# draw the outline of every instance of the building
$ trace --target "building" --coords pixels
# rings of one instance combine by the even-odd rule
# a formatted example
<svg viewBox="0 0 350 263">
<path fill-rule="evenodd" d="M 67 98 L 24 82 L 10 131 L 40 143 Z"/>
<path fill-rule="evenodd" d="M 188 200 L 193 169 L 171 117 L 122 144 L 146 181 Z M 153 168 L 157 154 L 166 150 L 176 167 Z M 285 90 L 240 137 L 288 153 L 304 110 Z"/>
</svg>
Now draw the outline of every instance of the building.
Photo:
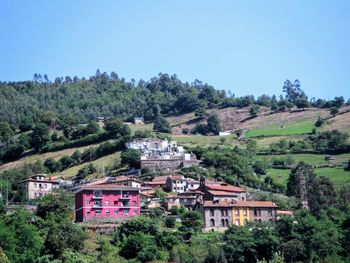
<svg viewBox="0 0 350 263">
<path fill-rule="evenodd" d="M 133 122 L 135 124 L 144 124 L 144 118 L 142 117 L 134 117 Z"/>
<path fill-rule="evenodd" d="M 209 180 L 206 180 L 202 178 L 200 184 L 199 190 L 203 192 L 204 194 L 203 199 L 205 200 L 220 201 L 229 201 L 233 200 L 238 201 L 245 201 L 246 199 L 246 192 L 243 188 L 235 186 L 232 186 L 222 182 Z"/>
<path fill-rule="evenodd" d="M 277 216 L 277 206 L 273 202 L 269 201 L 204 201 L 203 207 L 203 211 L 205 220 L 205 230 L 224 230 L 231 225 L 234 224 L 238 226 L 242 226 L 251 221 L 272 221 L 276 220 Z"/>
<path fill-rule="evenodd" d="M 199 165 L 200 161 L 196 157 L 195 155 L 190 153 L 185 153 L 183 146 L 178 146 L 176 141 L 163 140 L 156 138 L 146 138 L 144 139 L 136 140 L 126 144 L 127 148 L 139 150 L 141 153 L 141 168 L 148 168 L 153 171 L 174 171 L 180 169 L 184 167 L 188 167 L 196 165 Z"/>
<path fill-rule="evenodd" d="M 171 175 L 167 178 L 166 183 L 166 190 L 170 192 L 178 193 L 182 193 L 186 191 L 186 179 L 183 177 L 185 176 L 178 175 L 171 176 L 173 175 Z"/>
<path fill-rule="evenodd" d="M 186 191 L 193 191 L 198 189 L 200 185 L 200 182 L 191 178 L 187 178 L 186 181 Z"/>
<path fill-rule="evenodd" d="M 116 184 L 128 186 L 137 188 L 141 188 L 141 181 L 135 178 L 136 177 L 128 176 L 118 176 L 120 177 L 115 177 L 114 180 L 109 181 L 109 183 L 116 183 Z"/>
<path fill-rule="evenodd" d="M 88 185 L 82 186 L 75 191 L 75 213 L 77 222 L 121 222 L 140 215 L 140 189 L 138 188 L 123 185 L 111 184 L 103 184 L 99 185 Z"/>
<path fill-rule="evenodd" d="M 57 189 L 60 187 L 60 181 L 61 180 L 56 177 L 55 178 L 49 177 L 45 174 L 37 174 L 33 176 L 32 176 L 27 179 L 20 182 L 19 182 L 24 188 L 26 195 L 27 200 L 30 200 L 40 198 L 52 192 L 52 190 Z"/>
<path fill-rule="evenodd" d="M 165 189 L 166 185 L 166 183 L 168 176 L 157 176 L 153 178 L 152 181 L 147 181 L 143 182 L 143 185 L 147 187 L 150 187 L 154 189 L 157 188 L 161 188 Z"/>
</svg>

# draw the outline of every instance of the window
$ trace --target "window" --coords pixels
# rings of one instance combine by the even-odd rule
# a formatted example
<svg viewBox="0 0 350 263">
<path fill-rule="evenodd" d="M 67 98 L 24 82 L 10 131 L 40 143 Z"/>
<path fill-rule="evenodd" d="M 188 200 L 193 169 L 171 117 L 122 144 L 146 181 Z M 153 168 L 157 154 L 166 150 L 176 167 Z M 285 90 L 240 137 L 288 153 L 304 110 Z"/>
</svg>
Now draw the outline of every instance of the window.
<svg viewBox="0 0 350 263">
<path fill-rule="evenodd" d="M 136 206 L 136 201 L 133 201 L 132 204 L 134 206 Z"/>
<path fill-rule="evenodd" d="M 92 211 L 88 210 L 87 209 L 86 214 L 90 214 L 91 212 Z"/>
<path fill-rule="evenodd" d="M 271 216 L 272 216 L 272 209 L 270 207 L 268 210 L 268 215 Z"/>
<path fill-rule="evenodd" d="M 244 216 L 247 216 L 247 209 L 245 207 L 243 211 Z"/>
<path fill-rule="evenodd" d="M 235 223 L 238 227 L 240 224 L 239 220 L 237 219 L 236 218 Z"/>
<path fill-rule="evenodd" d="M 105 204 L 108 205 L 109 205 L 109 201 L 106 201 Z"/>
<path fill-rule="evenodd" d="M 254 209 L 254 216 L 257 216 L 258 214 L 257 209 Z"/>
<path fill-rule="evenodd" d="M 87 201 L 86 204 L 89 205 L 90 205 L 90 201 Z"/>
<path fill-rule="evenodd" d="M 118 205 L 118 201 L 114 201 L 114 205 Z"/>
<path fill-rule="evenodd" d="M 119 211 L 116 209 L 115 211 L 114 209 L 114 214 L 118 214 Z"/>
<path fill-rule="evenodd" d="M 115 196 L 117 196 L 118 195 L 117 191 L 114 191 L 113 194 Z"/>
<path fill-rule="evenodd" d="M 258 216 L 261 216 L 261 211 L 262 210 L 258 209 Z"/>
<path fill-rule="evenodd" d="M 101 214 L 101 210 L 96 210 L 96 215 L 100 215 Z"/>
<path fill-rule="evenodd" d="M 235 209 L 235 215 L 238 216 L 239 216 L 239 209 Z"/>
<path fill-rule="evenodd" d="M 221 210 L 221 215 L 223 216 L 227 216 L 228 213 L 227 210 Z"/>
<path fill-rule="evenodd" d="M 214 219 L 210 219 L 210 226 L 213 227 L 215 226 L 215 222 Z"/>
<path fill-rule="evenodd" d="M 111 211 L 107 210 L 104 212 L 108 215 L 111 213 L 109 212 Z"/>
<path fill-rule="evenodd" d="M 93 195 L 96 197 L 102 197 L 102 191 L 93 191 Z"/>
<path fill-rule="evenodd" d="M 214 210 L 212 208 L 210 211 L 210 216 L 214 216 Z"/>
<path fill-rule="evenodd" d="M 124 209 L 123 212 L 124 215 L 128 215 L 128 210 L 126 209 Z"/>
<path fill-rule="evenodd" d="M 225 225 L 228 226 L 229 224 L 229 223 L 228 219 L 225 219 Z"/>
<path fill-rule="evenodd" d="M 223 218 L 221 221 L 221 226 L 225 226 L 225 220 Z"/>
<path fill-rule="evenodd" d="M 34 183 L 34 188 L 37 188 L 37 183 Z"/>
</svg>

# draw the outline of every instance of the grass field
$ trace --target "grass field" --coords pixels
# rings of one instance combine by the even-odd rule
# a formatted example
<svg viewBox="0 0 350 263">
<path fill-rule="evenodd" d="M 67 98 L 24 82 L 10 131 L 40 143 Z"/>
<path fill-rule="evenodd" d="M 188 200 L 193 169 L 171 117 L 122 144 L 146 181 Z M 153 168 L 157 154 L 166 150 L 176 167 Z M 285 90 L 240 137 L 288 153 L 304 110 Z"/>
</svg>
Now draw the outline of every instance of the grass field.
<svg viewBox="0 0 350 263">
<path fill-rule="evenodd" d="M 297 141 L 302 139 L 306 136 L 304 135 L 291 135 L 289 136 L 278 136 L 266 137 L 254 138 L 254 139 L 257 143 L 258 148 L 262 150 L 265 149 L 267 149 L 271 143 L 275 143 L 283 139 L 285 139 L 289 141 Z"/>
<path fill-rule="evenodd" d="M 319 176 L 323 176 L 327 177 L 332 181 L 336 188 L 340 188 L 345 185 L 350 185 L 350 172 L 346 171 L 342 168 L 318 168 L 320 169 L 315 169 L 316 174 Z M 290 174 L 291 170 L 287 169 L 268 169 L 266 176 L 268 175 L 272 177 L 276 183 L 283 185 L 286 185 Z"/>
<path fill-rule="evenodd" d="M 133 135 L 136 131 L 153 131 L 153 123 L 148 123 L 150 124 L 128 124 L 128 125 L 130 128 Z"/>
<path fill-rule="evenodd" d="M 180 145 L 191 146 L 214 146 L 221 145 L 221 138 L 225 138 L 224 146 L 225 145 L 232 145 L 236 144 L 236 140 L 233 139 L 237 137 L 235 135 L 221 136 L 217 136 L 187 135 L 174 135 L 173 134 L 172 139 L 177 141 Z"/>
<path fill-rule="evenodd" d="M 111 165 L 111 164 L 120 160 L 120 156 L 121 152 L 117 152 L 100 158 L 93 161 L 91 163 L 96 166 L 97 170 L 97 175 L 103 175 L 104 169 L 106 166 Z M 66 179 L 68 179 L 74 177 L 78 172 L 81 168 L 89 164 L 91 162 L 87 162 L 80 165 L 69 168 L 59 173 L 60 175 Z"/>
<path fill-rule="evenodd" d="M 311 133 L 314 127 L 314 123 L 310 121 L 299 121 L 301 122 L 290 123 L 279 125 L 275 124 L 266 126 L 258 127 L 253 127 L 246 133 L 246 137 L 251 138 L 251 137 L 268 136 L 273 136 L 294 135 L 310 133 Z"/>
<path fill-rule="evenodd" d="M 292 154 L 290 155 L 296 162 L 297 163 L 301 161 L 304 161 L 310 164 L 316 165 L 319 164 L 341 164 L 348 161 L 350 158 L 350 153 L 345 154 L 333 155 L 334 160 L 328 161 L 325 160 L 325 155 L 321 154 Z M 271 160 L 275 158 L 279 158 L 280 157 L 285 158 L 289 155 L 259 155 L 258 158 L 262 159 Z"/>
</svg>

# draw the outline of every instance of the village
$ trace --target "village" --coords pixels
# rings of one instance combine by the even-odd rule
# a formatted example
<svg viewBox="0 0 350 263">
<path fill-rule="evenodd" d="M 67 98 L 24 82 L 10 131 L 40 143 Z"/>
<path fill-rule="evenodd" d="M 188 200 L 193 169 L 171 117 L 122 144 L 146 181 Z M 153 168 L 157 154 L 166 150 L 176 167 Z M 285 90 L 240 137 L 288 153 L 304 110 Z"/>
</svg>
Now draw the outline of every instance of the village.
<svg viewBox="0 0 350 263">
<path fill-rule="evenodd" d="M 150 215 L 156 211 L 169 215 L 174 207 L 201 212 L 203 216 L 205 231 L 215 230 L 224 231 L 231 225 L 244 226 L 247 222 L 256 221 L 260 222 L 277 220 L 280 215 L 292 215 L 292 212 L 279 210 L 276 204 L 270 201 L 264 201 L 254 200 L 254 196 L 249 193 L 244 187 L 230 185 L 222 181 L 210 178 L 191 178 L 181 175 L 178 170 L 184 167 L 200 166 L 200 162 L 193 153 L 187 153 L 182 146 L 178 145 L 176 141 L 171 141 L 154 138 L 145 138 L 128 142 L 126 148 L 140 151 L 141 156 L 140 161 L 141 167 L 160 174 L 149 180 L 140 179 L 138 173 L 113 177 L 104 177 L 77 184 L 58 177 L 49 177 L 45 174 L 36 174 L 19 183 L 25 189 L 27 200 L 34 200 L 42 197 L 49 193 L 53 193 L 57 189 L 64 189 L 69 191 L 74 195 L 75 205 L 75 222 L 96 230 L 101 229 L 115 228 L 119 224 L 132 218 L 142 215 Z"/>
</svg>

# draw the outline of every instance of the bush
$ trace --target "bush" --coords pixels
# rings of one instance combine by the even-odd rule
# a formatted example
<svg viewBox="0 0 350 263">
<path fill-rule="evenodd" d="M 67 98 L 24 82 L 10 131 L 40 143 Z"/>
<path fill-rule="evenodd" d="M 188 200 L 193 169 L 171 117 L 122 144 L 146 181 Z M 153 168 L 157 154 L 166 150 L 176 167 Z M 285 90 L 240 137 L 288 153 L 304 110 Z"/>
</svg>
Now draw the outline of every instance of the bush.
<svg viewBox="0 0 350 263">
<path fill-rule="evenodd" d="M 154 122 L 154 127 L 152 128 L 156 131 L 166 133 L 171 133 L 171 129 L 170 124 L 163 116 L 157 116 Z"/>
<path fill-rule="evenodd" d="M 61 171 L 62 167 L 62 165 L 60 161 L 56 161 L 52 158 L 48 158 L 44 163 L 44 165 L 48 170 L 51 173 L 57 172 Z"/>
<path fill-rule="evenodd" d="M 165 218 L 165 227 L 170 228 L 174 228 L 176 224 L 176 220 L 175 217 L 173 217 L 169 216 Z"/>
<path fill-rule="evenodd" d="M 75 163 L 75 160 L 71 157 L 67 156 L 63 156 L 60 160 L 60 161 L 62 165 L 62 169 L 65 169 L 69 167 Z"/>
<path fill-rule="evenodd" d="M 127 150 L 122 152 L 121 157 L 121 163 L 123 164 L 127 164 L 129 167 L 134 168 L 140 168 L 140 157 L 141 155 L 139 151 L 134 149 L 129 149 Z"/>
</svg>

